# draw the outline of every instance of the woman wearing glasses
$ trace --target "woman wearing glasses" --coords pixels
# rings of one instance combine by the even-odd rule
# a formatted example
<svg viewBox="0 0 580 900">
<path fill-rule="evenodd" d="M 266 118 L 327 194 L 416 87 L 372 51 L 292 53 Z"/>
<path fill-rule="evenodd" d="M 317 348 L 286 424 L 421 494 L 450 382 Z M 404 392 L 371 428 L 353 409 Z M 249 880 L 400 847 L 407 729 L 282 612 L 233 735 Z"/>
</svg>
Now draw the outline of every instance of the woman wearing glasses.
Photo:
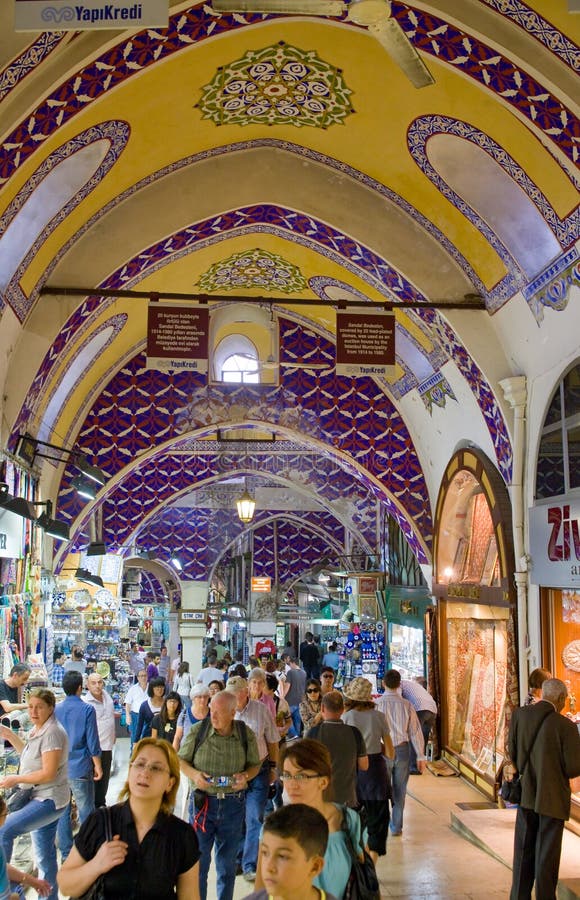
<svg viewBox="0 0 580 900">
<path fill-rule="evenodd" d="M 299 705 L 299 711 L 303 724 L 305 733 L 311 728 L 318 724 L 322 720 L 321 707 L 321 685 L 319 680 L 315 678 L 307 679 L 305 690 L 305 694 L 303 699 Z"/>
<path fill-rule="evenodd" d="M 328 749 L 317 740 L 304 739 L 287 745 L 281 752 L 281 771 L 280 775 L 289 804 L 302 803 L 314 808 L 324 816 L 329 826 L 329 838 L 322 872 L 314 879 L 313 884 L 340 900 L 344 897 L 351 870 L 351 856 L 346 843 L 346 836 L 343 823 L 348 831 L 353 847 L 359 848 L 361 839 L 361 822 L 357 812 L 341 805 L 324 800 L 324 791 L 330 786 L 332 766 Z M 255 886 L 256 892 L 264 886 L 260 870 L 261 848 L 258 854 L 258 868 Z"/>
<path fill-rule="evenodd" d="M 199 851 L 195 832 L 189 825 L 171 814 L 180 780 L 180 769 L 177 756 L 169 742 L 146 737 L 135 745 L 130 761 L 128 777 L 120 795 L 122 802 L 109 808 L 113 841 L 106 841 L 106 816 L 104 810 L 97 810 L 82 825 L 71 852 L 58 874 L 59 890 L 67 896 L 79 897 L 87 891 L 100 876 L 104 876 L 104 894 L 107 900 L 124 900 L 128 897 L 137 897 L 141 900 L 199 900 Z"/>
</svg>

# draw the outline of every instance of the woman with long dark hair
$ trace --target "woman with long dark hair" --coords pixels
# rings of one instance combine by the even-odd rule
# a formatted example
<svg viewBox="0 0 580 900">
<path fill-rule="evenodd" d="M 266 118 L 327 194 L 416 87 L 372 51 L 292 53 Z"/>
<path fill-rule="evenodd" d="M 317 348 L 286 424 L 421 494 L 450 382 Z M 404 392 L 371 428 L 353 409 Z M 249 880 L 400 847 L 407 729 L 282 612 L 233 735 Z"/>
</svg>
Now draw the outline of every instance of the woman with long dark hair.
<svg viewBox="0 0 580 900">
<path fill-rule="evenodd" d="M 151 723 L 151 737 L 163 739 L 174 745 L 174 743 L 178 719 L 182 709 L 182 704 L 180 696 L 177 692 L 171 691 L 166 697 L 159 713 L 155 714 Z"/>
<path fill-rule="evenodd" d="M 188 661 L 182 661 L 179 665 L 177 672 L 172 685 L 172 690 L 179 694 L 184 708 L 188 708 L 191 704 L 190 693 L 193 686 L 193 679 L 190 673 L 190 667 Z"/>
</svg>

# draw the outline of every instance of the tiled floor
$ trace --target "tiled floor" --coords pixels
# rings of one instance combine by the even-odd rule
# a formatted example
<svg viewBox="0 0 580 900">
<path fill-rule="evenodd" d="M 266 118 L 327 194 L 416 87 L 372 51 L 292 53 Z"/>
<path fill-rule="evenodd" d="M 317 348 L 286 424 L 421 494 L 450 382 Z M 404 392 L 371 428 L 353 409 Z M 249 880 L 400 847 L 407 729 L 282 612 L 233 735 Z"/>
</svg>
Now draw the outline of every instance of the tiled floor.
<svg viewBox="0 0 580 900">
<path fill-rule="evenodd" d="M 462 810 L 456 804 L 483 801 L 481 795 L 458 777 L 436 777 L 428 772 L 421 776 L 410 776 L 402 837 L 389 837 L 387 855 L 379 861 L 378 870 L 382 897 L 403 900 L 491 900 L 508 897 L 511 880 L 511 850 L 513 838 L 514 812 L 510 810 L 488 809 Z M 573 884 L 580 885 L 580 839 L 566 831 L 560 877 L 571 888 L 559 894 L 567 900 L 577 896 Z M 116 770 L 109 787 L 108 802 L 115 802 L 127 770 L 128 740 L 118 741 L 115 757 Z M 234 900 L 240 900 L 250 893 L 250 886 L 241 878 L 237 878 Z M 208 900 L 215 900 L 215 875 L 210 873 Z"/>
</svg>

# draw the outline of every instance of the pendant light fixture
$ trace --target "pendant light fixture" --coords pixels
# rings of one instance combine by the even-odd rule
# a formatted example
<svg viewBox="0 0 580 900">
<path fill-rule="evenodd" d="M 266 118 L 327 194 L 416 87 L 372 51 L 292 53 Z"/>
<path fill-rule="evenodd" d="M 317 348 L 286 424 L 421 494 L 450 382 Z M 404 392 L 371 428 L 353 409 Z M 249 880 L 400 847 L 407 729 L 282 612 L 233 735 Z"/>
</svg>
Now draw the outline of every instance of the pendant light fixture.
<svg viewBox="0 0 580 900">
<path fill-rule="evenodd" d="M 246 485 L 242 495 L 236 502 L 238 516 L 241 522 L 245 524 L 251 523 L 253 519 L 256 505 L 255 501 L 249 493 Z"/>
</svg>

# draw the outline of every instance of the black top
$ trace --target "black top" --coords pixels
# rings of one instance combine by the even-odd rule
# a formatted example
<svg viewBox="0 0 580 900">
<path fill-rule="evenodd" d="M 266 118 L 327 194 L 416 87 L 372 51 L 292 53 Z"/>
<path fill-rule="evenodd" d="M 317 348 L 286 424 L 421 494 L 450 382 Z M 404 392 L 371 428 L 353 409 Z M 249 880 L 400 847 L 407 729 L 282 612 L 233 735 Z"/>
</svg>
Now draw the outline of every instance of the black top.
<svg viewBox="0 0 580 900">
<path fill-rule="evenodd" d="M 110 807 L 112 832 L 128 844 L 128 854 L 123 864 L 112 869 L 104 876 L 106 900 L 172 900 L 176 895 L 177 877 L 193 867 L 200 857 L 198 843 L 193 827 L 173 815 L 160 814 L 155 823 L 139 845 L 135 825 L 128 801 Z M 75 847 L 86 862 L 93 858 L 105 837 L 105 818 L 102 811 L 97 810 L 83 824 L 75 840 Z"/>
<path fill-rule="evenodd" d="M 160 714 L 156 714 L 151 721 L 151 730 L 157 730 L 157 737 L 166 741 L 172 744 L 174 739 L 177 726 L 178 719 L 176 718 L 167 721 L 165 725 L 162 722 Z"/>
<path fill-rule="evenodd" d="M 4 680 L 0 680 L 0 700 L 6 700 L 13 704 L 18 704 L 18 688 L 9 686 Z M 0 715 L 1 713 L 1 707 L 0 709 Z"/>
</svg>

